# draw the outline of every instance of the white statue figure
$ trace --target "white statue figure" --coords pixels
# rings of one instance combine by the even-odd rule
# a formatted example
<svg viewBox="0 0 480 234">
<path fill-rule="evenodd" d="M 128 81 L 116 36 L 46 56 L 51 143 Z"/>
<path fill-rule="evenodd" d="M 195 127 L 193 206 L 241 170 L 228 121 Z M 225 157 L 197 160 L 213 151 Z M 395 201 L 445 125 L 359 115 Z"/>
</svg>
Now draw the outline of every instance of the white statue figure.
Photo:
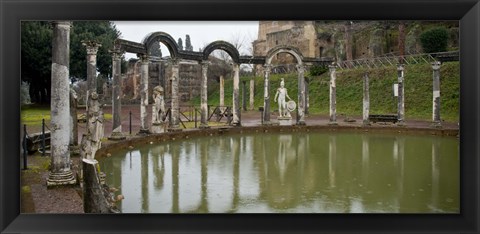
<svg viewBox="0 0 480 234">
<path fill-rule="evenodd" d="M 98 99 L 98 95 L 95 91 L 90 94 L 90 99 L 88 115 L 88 128 L 87 139 L 89 142 L 87 149 L 85 149 L 87 158 L 94 158 L 96 152 L 101 146 L 101 141 L 104 135 L 104 125 L 103 127 L 104 117 L 102 107 Z M 82 141 L 83 143 L 83 138 Z"/>
<path fill-rule="evenodd" d="M 286 97 L 290 100 L 292 100 L 288 95 L 287 89 L 285 87 L 284 78 L 281 78 L 280 87 L 278 88 L 274 98 L 274 101 L 277 102 L 277 98 L 278 96 L 279 113 L 279 117 L 290 117 L 290 113 L 287 109 L 287 106 Z"/>
<path fill-rule="evenodd" d="M 99 97 L 97 93 L 96 92 L 92 92 L 90 100 L 89 111 L 89 131 L 92 135 L 91 140 L 96 142 L 101 140 L 103 137 L 104 133 L 103 124 L 104 118 L 103 114 L 102 107 L 98 99 Z"/>
<path fill-rule="evenodd" d="M 165 104 L 163 95 L 164 91 L 163 87 L 159 86 L 155 86 L 153 90 L 153 94 L 154 104 L 152 112 L 153 112 L 152 115 L 153 123 L 161 123 L 163 122 L 163 118 L 165 114 Z"/>
</svg>

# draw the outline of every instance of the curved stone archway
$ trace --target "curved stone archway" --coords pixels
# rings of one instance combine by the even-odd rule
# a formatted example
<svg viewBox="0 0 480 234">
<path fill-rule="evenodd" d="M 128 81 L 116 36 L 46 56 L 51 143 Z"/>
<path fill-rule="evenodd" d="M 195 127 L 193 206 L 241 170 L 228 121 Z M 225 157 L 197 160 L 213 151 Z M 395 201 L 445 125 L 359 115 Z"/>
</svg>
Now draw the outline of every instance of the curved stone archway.
<svg viewBox="0 0 480 234">
<path fill-rule="evenodd" d="M 230 43 L 225 41 L 219 40 L 220 41 L 215 41 L 207 45 L 203 51 L 203 60 L 208 60 L 208 56 L 215 50 L 218 49 L 223 50 L 229 54 L 235 64 L 240 64 L 240 56 L 238 50 Z"/>
<path fill-rule="evenodd" d="M 145 36 L 141 43 L 120 39 L 116 39 L 114 43 L 114 50 L 112 50 L 112 74 L 120 75 L 120 57 L 124 52 L 135 53 L 140 58 L 141 68 L 141 78 L 140 82 L 141 98 L 141 109 L 140 113 L 141 123 L 141 134 L 146 134 L 150 133 L 147 120 L 148 94 L 148 83 L 149 71 L 148 66 L 150 59 L 148 55 L 150 47 L 155 43 L 161 43 L 165 45 L 169 51 L 171 59 L 169 60 L 172 70 L 168 85 L 171 92 L 171 116 L 168 131 L 180 131 L 179 124 L 180 117 L 178 92 L 179 94 L 180 67 L 180 63 L 196 63 L 200 64 L 202 68 L 201 85 L 201 128 L 208 128 L 208 120 L 207 73 L 209 65 L 208 58 L 213 51 L 219 49 L 225 51 L 232 59 L 232 67 L 234 72 L 233 81 L 232 125 L 237 126 L 241 126 L 240 98 L 239 93 L 240 89 L 239 84 L 240 64 L 244 63 L 255 64 L 263 64 L 266 66 L 265 73 L 265 94 L 263 122 L 268 124 L 270 121 L 270 107 L 268 94 L 270 89 L 268 81 L 268 77 L 271 70 L 271 62 L 273 57 L 280 53 L 289 53 L 296 59 L 299 78 L 299 88 L 298 109 L 300 113 L 297 116 L 297 124 L 305 124 L 303 119 L 306 101 L 304 73 L 304 63 L 319 62 L 325 62 L 325 59 L 303 57 L 303 56 L 298 48 L 286 45 L 275 47 L 268 51 L 267 56 L 240 56 L 239 52 L 235 46 L 228 42 L 221 40 L 214 41 L 206 46 L 203 50 L 199 52 L 180 50 L 176 42 L 170 34 L 160 31 L 149 33 Z M 113 115 L 117 117 L 121 114 L 116 110 Z M 119 101 L 118 98 L 113 101 Z"/>
<path fill-rule="evenodd" d="M 303 65 L 303 58 L 304 60 L 302 53 L 296 47 L 281 45 L 274 47 L 268 51 L 266 57 L 265 64 L 270 65 L 272 60 L 275 55 L 282 53 L 287 53 L 293 56 L 296 60 L 298 65 Z"/>
<path fill-rule="evenodd" d="M 269 75 L 271 71 L 272 67 L 271 62 L 274 56 L 281 53 L 286 53 L 290 54 L 295 58 L 297 62 L 298 82 L 298 100 L 297 98 L 298 107 L 296 124 L 301 125 L 305 125 L 305 121 L 304 119 L 305 115 L 306 99 L 305 84 L 305 80 L 304 75 L 305 69 L 303 61 L 303 56 L 300 51 L 296 48 L 291 46 L 280 45 L 272 48 L 267 53 L 265 61 L 264 92 L 264 108 L 263 123 L 267 125 L 271 123 L 270 120 L 270 88 Z"/>
<path fill-rule="evenodd" d="M 147 51 L 147 54 L 149 54 L 149 49 L 153 43 L 157 42 L 161 42 L 166 46 L 169 51 L 171 57 L 174 58 L 178 58 L 179 56 L 179 52 L 177 43 L 175 41 L 172 36 L 167 33 L 159 31 L 160 32 L 154 32 L 148 35 L 143 39 L 142 43 Z"/>
<path fill-rule="evenodd" d="M 233 119 L 232 124 L 235 126 L 241 126 L 241 118 L 239 93 L 239 89 L 240 57 L 238 50 L 229 42 L 218 40 L 220 41 L 215 41 L 206 46 L 203 52 L 203 61 L 207 61 L 210 54 L 215 50 L 219 49 L 224 51 L 229 54 L 233 61 L 232 67 L 234 72 L 233 79 L 233 101 L 232 105 L 233 115 Z M 204 86 L 206 87 L 206 72 L 204 78 Z M 206 100 L 204 104 L 206 107 Z M 206 88 L 203 89 L 206 92 Z M 205 101 L 206 99 L 206 94 L 205 95 Z M 203 95 L 202 98 L 203 101 Z"/>
</svg>

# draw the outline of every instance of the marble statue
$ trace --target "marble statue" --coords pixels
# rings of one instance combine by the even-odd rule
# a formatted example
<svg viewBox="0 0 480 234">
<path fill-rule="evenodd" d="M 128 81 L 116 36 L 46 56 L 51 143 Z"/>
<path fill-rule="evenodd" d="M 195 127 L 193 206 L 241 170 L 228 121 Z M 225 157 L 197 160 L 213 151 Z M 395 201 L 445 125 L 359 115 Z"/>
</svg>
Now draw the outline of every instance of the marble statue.
<svg viewBox="0 0 480 234">
<path fill-rule="evenodd" d="M 159 86 L 155 86 L 153 90 L 153 95 L 154 104 L 152 112 L 152 123 L 162 123 L 165 113 L 165 106 L 164 97 L 163 95 L 164 91 L 163 87 Z"/>
<path fill-rule="evenodd" d="M 279 117 L 290 117 L 290 113 L 287 108 L 287 104 L 286 99 L 287 98 L 290 100 L 292 100 L 288 95 L 287 89 L 283 86 L 285 86 L 284 78 L 281 78 L 280 86 L 277 90 L 274 99 L 274 101 L 277 102 L 277 97 L 278 99 L 279 113 Z"/>
</svg>

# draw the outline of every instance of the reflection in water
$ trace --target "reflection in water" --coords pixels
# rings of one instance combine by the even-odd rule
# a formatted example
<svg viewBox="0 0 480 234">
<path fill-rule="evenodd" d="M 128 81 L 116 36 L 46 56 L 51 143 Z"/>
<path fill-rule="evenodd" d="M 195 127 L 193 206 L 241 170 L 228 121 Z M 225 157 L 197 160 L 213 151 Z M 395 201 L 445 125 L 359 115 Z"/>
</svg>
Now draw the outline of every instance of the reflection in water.
<svg viewBox="0 0 480 234">
<path fill-rule="evenodd" d="M 119 206 L 124 213 L 251 213 L 256 212 L 333 213 L 459 213 L 459 143 L 457 138 L 422 136 L 398 136 L 367 134 L 325 133 L 283 133 L 279 134 L 238 135 L 213 137 L 142 146 L 138 150 L 128 151 L 101 160 L 101 167 L 107 174 L 107 183 L 119 188 L 125 197 Z"/>
</svg>

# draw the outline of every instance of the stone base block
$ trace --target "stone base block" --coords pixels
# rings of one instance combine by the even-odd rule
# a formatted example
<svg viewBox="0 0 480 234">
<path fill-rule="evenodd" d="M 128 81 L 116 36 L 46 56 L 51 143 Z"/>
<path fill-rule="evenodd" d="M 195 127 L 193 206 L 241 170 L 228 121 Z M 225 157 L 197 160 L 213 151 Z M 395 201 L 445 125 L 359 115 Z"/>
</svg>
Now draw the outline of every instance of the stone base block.
<svg viewBox="0 0 480 234">
<path fill-rule="evenodd" d="M 182 131 L 182 129 L 178 127 L 175 128 L 171 127 L 173 128 L 168 128 L 168 132 L 178 132 Z"/>
<path fill-rule="evenodd" d="M 151 133 L 155 134 L 162 133 L 166 132 L 166 123 L 153 123 L 151 127 Z"/>
<path fill-rule="evenodd" d="M 59 186 L 66 186 L 75 185 L 77 181 L 73 174 L 71 170 L 64 172 L 51 172 L 50 171 L 49 176 L 47 179 L 47 188 L 51 188 Z"/>
<path fill-rule="evenodd" d="M 278 117 L 278 121 L 280 126 L 291 126 L 292 124 L 292 118 L 290 117 Z"/>
<path fill-rule="evenodd" d="M 200 124 L 199 128 L 202 129 L 208 129 L 211 127 L 206 123 L 200 123 Z"/>
<path fill-rule="evenodd" d="M 442 126 L 441 122 L 432 122 L 430 126 L 433 128 L 442 128 Z"/>
<path fill-rule="evenodd" d="M 335 126 L 339 124 L 335 121 L 332 121 L 327 124 L 333 126 Z"/>
<path fill-rule="evenodd" d="M 150 130 L 148 129 L 140 129 L 140 131 L 136 134 L 139 135 L 147 135 L 151 134 Z"/>
<path fill-rule="evenodd" d="M 122 140 L 126 139 L 126 136 L 121 132 L 112 132 L 110 137 L 107 138 L 110 140 Z"/>
</svg>

